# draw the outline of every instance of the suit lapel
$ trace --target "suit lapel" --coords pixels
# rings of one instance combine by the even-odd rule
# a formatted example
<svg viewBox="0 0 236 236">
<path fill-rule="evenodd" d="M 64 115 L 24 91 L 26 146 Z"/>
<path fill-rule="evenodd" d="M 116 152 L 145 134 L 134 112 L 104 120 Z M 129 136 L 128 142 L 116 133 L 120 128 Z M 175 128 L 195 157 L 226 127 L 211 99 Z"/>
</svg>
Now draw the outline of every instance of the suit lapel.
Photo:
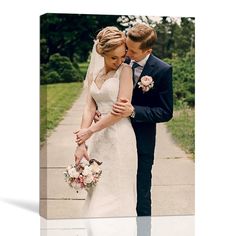
<svg viewBox="0 0 236 236">
<path fill-rule="evenodd" d="M 142 76 L 147 75 L 149 75 L 150 76 L 152 72 L 152 71 L 154 68 L 155 63 L 153 63 L 153 58 L 152 54 L 151 54 L 148 59 L 142 71 L 142 73 L 141 73 L 139 78 L 137 82 L 134 87 L 135 89 L 138 83 L 142 77 Z"/>
</svg>

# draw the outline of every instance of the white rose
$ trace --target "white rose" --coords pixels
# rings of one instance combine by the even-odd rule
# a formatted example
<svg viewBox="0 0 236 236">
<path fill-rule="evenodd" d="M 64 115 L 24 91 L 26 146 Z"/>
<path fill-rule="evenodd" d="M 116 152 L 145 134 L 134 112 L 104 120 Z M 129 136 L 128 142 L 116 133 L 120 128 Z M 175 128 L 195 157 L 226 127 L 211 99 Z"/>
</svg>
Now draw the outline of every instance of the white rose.
<svg viewBox="0 0 236 236">
<path fill-rule="evenodd" d="M 94 175 L 90 174 L 88 175 L 87 175 L 84 181 L 85 184 L 88 184 L 92 182 L 93 180 L 93 176 Z"/>
<path fill-rule="evenodd" d="M 91 172 L 91 167 L 87 166 L 85 166 L 83 172 L 81 173 L 85 176 L 89 175 Z"/>
<path fill-rule="evenodd" d="M 153 81 L 153 80 L 151 76 L 143 76 L 141 79 L 141 83 L 145 86 L 149 86 Z"/>
<path fill-rule="evenodd" d="M 78 178 L 79 177 L 79 173 L 75 170 L 77 169 L 73 167 L 74 168 L 69 169 L 68 172 L 70 176 L 74 178 Z"/>
<path fill-rule="evenodd" d="M 91 169 L 93 173 L 99 173 L 100 171 L 100 169 L 99 165 L 95 162 L 91 165 Z"/>
</svg>

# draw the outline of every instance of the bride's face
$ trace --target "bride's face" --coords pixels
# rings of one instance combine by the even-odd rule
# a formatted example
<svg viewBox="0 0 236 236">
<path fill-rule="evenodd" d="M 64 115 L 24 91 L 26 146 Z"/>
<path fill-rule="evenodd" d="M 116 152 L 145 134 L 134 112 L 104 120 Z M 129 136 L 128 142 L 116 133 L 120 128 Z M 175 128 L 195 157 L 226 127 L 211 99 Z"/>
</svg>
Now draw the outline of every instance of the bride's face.
<svg viewBox="0 0 236 236">
<path fill-rule="evenodd" d="M 126 54 L 126 51 L 125 44 L 122 44 L 115 49 L 109 52 L 108 52 L 104 55 L 104 59 L 105 65 L 108 70 L 114 70 L 118 69 L 119 66 L 124 62 Z"/>
</svg>

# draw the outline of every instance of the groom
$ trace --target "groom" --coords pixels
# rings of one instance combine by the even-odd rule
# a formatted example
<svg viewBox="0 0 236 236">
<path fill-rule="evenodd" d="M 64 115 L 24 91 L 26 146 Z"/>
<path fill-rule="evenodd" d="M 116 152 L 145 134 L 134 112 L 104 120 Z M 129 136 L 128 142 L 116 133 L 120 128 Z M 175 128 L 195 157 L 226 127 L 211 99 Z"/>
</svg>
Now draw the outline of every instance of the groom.
<svg viewBox="0 0 236 236">
<path fill-rule="evenodd" d="M 130 59 L 127 63 L 131 65 L 133 69 L 133 77 L 134 87 L 132 100 L 131 104 L 128 100 L 123 100 L 114 104 L 112 114 L 124 117 L 131 116 L 132 125 L 136 136 L 138 157 L 137 184 L 137 204 L 136 208 L 138 216 L 151 216 L 151 189 L 152 167 L 154 159 L 154 155 L 156 131 L 156 123 L 169 121 L 172 117 L 173 109 L 172 73 L 172 67 L 156 57 L 152 53 L 152 49 L 156 42 L 157 36 L 153 28 L 144 24 L 138 23 L 128 31 L 126 42 L 127 48 L 127 55 Z"/>
</svg>

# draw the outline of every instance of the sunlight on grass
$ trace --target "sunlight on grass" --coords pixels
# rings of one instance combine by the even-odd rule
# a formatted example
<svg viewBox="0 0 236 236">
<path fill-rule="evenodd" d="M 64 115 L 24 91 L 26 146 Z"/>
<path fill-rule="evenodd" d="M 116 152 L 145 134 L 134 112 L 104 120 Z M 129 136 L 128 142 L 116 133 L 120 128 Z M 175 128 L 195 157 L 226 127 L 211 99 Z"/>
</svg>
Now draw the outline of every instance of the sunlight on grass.
<svg viewBox="0 0 236 236">
<path fill-rule="evenodd" d="M 171 132 L 174 139 L 186 152 L 193 155 L 194 158 L 195 148 L 195 118 L 194 120 L 195 113 L 194 109 L 186 109 L 175 112 L 173 119 L 169 123 L 168 121 L 167 126 L 170 131 Z"/>
<path fill-rule="evenodd" d="M 71 108 L 72 104 L 79 96 L 81 92 L 83 84 L 78 82 L 73 83 L 67 83 L 57 84 L 41 85 L 40 88 L 40 142 L 44 142 L 50 130 L 54 129 L 62 119 L 66 111 Z"/>
</svg>

